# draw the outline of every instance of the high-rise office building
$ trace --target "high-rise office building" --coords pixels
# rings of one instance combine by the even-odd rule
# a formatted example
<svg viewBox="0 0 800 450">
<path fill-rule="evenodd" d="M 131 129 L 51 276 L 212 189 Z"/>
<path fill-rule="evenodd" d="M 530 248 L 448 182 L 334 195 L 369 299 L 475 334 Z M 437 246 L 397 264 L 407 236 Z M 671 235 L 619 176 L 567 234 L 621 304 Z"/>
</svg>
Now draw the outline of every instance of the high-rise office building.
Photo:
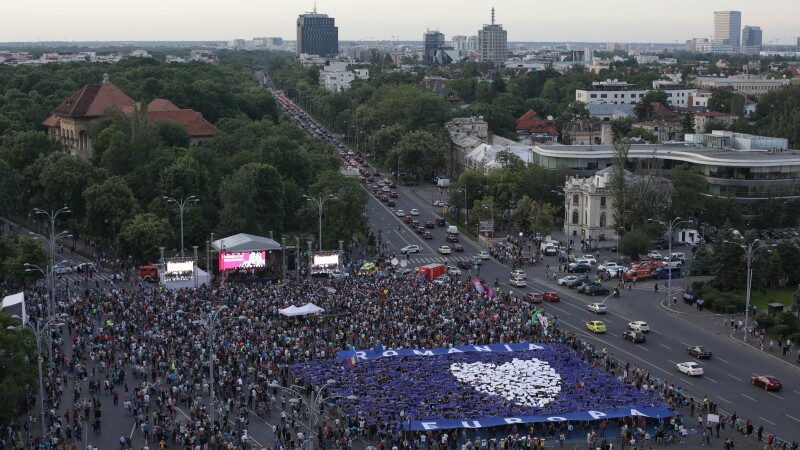
<svg viewBox="0 0 800 450">
<path fill-rule="evenodd" d="M 453 49 L 457 51 L 461 54 L 465 54 L 468 52 L 467 45 L 467 37 L 462 35 L 452 36 L 452 43 Z"/>
<path fill-rule="evenodd" d="M 478 36 L 476 35 L 472 35 L 467 38 L 467 51 L 477 53 L 478 47 Z"/>
<path fill-rule="evenodd" d="M 500 64 L 505 62 L 508 56 L 507 39 L 507 33 L 500 24 L 495 24 L 495 11 L 492 7 L 491 14 L 491 24 L 484 25 L 482 29 L 478 31 L 478 61 L 490 61 L 496 64 Z"/>
<path fill-rule="evenodd" d="M 741 52 L 747 55 L 757 54 L 761 51 L 762 43 L 762 32 L 761 27 L 745 25 L 742 32 Z"/>
<path fill-rule="evenodd" d="M 325 57 L 338 54 L 338 29 L 335 25 L 335 19 L 330 17 L 326 14 L 318 14 L 315 7 L 313 12 L 299 15 L 297 22 L 297 56 L 303 53 Z"/>
<path fill-rule="evenodd" d="M 444 47 L 445 38 L 444 34 L 438 31 L 427 30 L 423 36 L 423 54 L 424 62 L 429 63 L 435 62 L 436 52 Z"/>
<path fill-rule="evenodd" d="M 729 44 L 734 50 L 738 50 L 740 46 L 741 26 L 741 11 L 714 11 L 714 42 L 721 44 Z"/>
</svg>

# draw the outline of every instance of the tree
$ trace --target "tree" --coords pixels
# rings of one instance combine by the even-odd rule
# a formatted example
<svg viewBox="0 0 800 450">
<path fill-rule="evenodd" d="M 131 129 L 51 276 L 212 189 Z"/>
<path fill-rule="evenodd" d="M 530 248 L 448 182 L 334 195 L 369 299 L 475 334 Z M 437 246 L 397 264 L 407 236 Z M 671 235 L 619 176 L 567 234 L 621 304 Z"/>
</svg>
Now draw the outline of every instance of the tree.
<svg viewBox="0 0 800 450">
<path fill-rule="evenodd" d="M 612 214 L 615 226 L 620 229 L 620 233 L 630 229 L 630 224 L 625 222 L 627 208 L 626 204 L 627 198 L 627 192 L 626 169 L 628 154 L 630 148 L 630 144 L 628 140 L 624 138 L 614 141 L 613 148 L 612 167 L 610 193 L 613 200 L 613 209 Z"/>
<path fill-rule="evenodd" d="M 115 238 L 114 234 L 120 231 L 122 223 L 140 210 L 133 193 L 123 178 L 115 176 L 107 179 L 101 183 L 89 186 L 82 194 L 86 202 L 85 228 L 97 236 L 106 236 L 109 242 Z"/>
<path fill-rule="evenodd" d="M 20 174 L 5 161 L 0 158 L 0 213 L 5 214 L 13 210 L 14 204 L 17 199 L 18 191 L 21 180 Z"/>
<path fill-rule="evenodd" d="M 799 320 L 800 318 L 800 286 L 798 286 L 797 290 L 793 293 L 792 298 L 791 311 L 796 315 Z"/>
<path fill-rule="evenodd" d="M 770 288 L 775 289 L 781 285 L 786 276 L 783 270 L 783 265 L 778 252 L 774 252 L 768 255 L 769 260 L 768 263 L 766 277 Z"/>
<path fill-rule="evenodd" d="M 279 235 L 283 232 L 284 200 L 283 182 L 280 175 L 274 167 L 261 163 L 250 163 L 240 168 L 232 174 L 224 178 L 220 186 L 219 196 L 222 207 L 218 229 L 221 234 L 230 233 L 248 233 L 264 236 L 269 235 L 270 230 Z"/>
<path fill-rule="evenodd" d="M 156 121 L 154 125 L 155 131 L 161 143 L 168 147 L 188 147 L 190 142 L 190 136 L 184 127 L 178 124 L 166 120 Z"/>
<path fill-rule="evenodd" d="M 626 256 L 632 260 L 638 260 L 640 255 L 646 254 L 650 246 L 650 240 L 648 236 L 641 231 L 636 230 L 625 233 L 620 239 L 619 247 L 620 253 Z"/>
<path fill-rule="evenodd" d="M 555 225 L 556 208 L 552 204 L 536 202 L 533 206 L 532 211 L 532 217 L 530 223 L 530 230 L 534 233 L 538 233 L 542 235 L 546 235 L 552 230 Z"/>
<path fill-rule="evenodd" d="M 695 132 L 694 126 L 695 120 L 695 115 L 691 110 L 681 115 L 681 124 L 683 128 L 684 133 L 690 134 Z"/>
<path fill-rule="evenodd" d="M 36 341 L 31 330 L 27 328 L 19 329 L 8 329 L 19 325 L 20 321 L 4 313 L 0 313 L 0 346 L 3 350 L 0 354 L 0 388 L 4 394 L 0 398 L 0 424 L 8 425 L 26 412 L 29 391 L 38 391 L 36 382 L 37 366 Z"/>
<path fill-rule="evenodd" d="M 426 131 L 414 131 L 404 135 L 402 139 L 396 145 L 393 150 L 399 154 L 400 170 L 407 173 L 411 178 L 416 179 L 428 178 L 445 166 L 446 158 L 449 148 L 448 143 L 436 138 L 433 133 Z"/>
<path fill-rule="evenodd" d="M 656 90 L 649 90 L 634 108 L 634 110 L 640 120 L 649 120 L 653 115 L 653 105 L 657 103 L 662 104 L 665 108 L 670 109 L 670 108 L 666 91 Z"/>
<path fill-rule="evenodd" d="M 37 271 L 26 272 L 24 264 L 29 263 L 38 266 L 44 270 L 47 270 L 48 258 L 45 252 L 44 247 L 40 241 L 32 238 L 17 236 L 13 236 L 12 238 L 0 241 L 0 281 L 7 280 L 13 284 L 28 285 L 45 276 Z"/>
<path fill-rule="evenodd" d="M 135 260 L 141 263 L 147 263 L 158 260 L 160 256 L 159 247 L 166 247 L 174 238 L 173 228 L 167 219 L 161 218 L 151 213 L 137 214 L 132 219 L 125 223 L 118 237 L 122 248 L 124 252 L 134 257 Z"/>
<path fill-rule="evenodd" d="M 704 195 L 708 190 L 708 185 L 707 181 L 699 172 L 696 167 L 690 167 L 685 164 L 674 166 L 671 172 L 671 177 L 673 185 L 673 191 L 670 215 L 683 217 L 685 219 L 696 217 L 703 206 Z"/>
<path fill-rule="evenodd" d="M 354 178 L 345 176 L 338 172 L 330 171 L 321 174 L 313 185 L 309 187 L 309 193 L 312 197 L 319 198 L 332 194 L 336 197 L 325 202 L 323 214 L 323 248 L 331 249 L 338 248 L 338 241 L 341 240 L 348 244 L 354 237 L 363 243 L 367 241 L 368 224 L 367 219 L 363 213 L 366 207 L 368 197 L 365 191 Z M 305 208 L 300 213 L 300 217 L 305 218 L 304 222 L 309 225 L 308 229 L 315 237 L 318 231 L 318 208 L 313 202 L 303 199 Z"/>
<path fill-rule="evenodd" d="M 732 91 L 724 89 L 715 89 L 712 93 L 711 97 L 709 98 L 707 106 L 710 111 L 714 111 L 726 113 L 731 113 L 731 102 L 736 94 Z"/>
</svg>

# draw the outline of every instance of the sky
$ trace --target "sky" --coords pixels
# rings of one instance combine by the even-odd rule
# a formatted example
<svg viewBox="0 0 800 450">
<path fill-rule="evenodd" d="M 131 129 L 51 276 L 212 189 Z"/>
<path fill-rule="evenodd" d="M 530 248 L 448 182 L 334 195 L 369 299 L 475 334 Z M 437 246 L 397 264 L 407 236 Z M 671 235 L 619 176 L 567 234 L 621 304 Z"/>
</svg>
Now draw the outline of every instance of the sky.
<svg viewBox="0 0 800 450">
<path fill-rule="evenodd" d="M 800 33 L 800 2 L 788 0 L 664 0 L 565 0 L 546 2 L 519 0 L 320 0 L 316 2 L 317 11 L 335 18 L 341 40 L 421 40 L 426 29 L 442 31 L 448 41 L 453 35 L 475 35 L 482 25 L 490 22 L 490 9 L 496 9 L 496 23 L 502 24 L 510 41 L 638 42 L 681 43 L 694 37 L 710 37 L 713 33 L 713 10 L 738 10 L 742 12 L 742 25 L 762 26 L 764 44 L 777 40 L 782 45 L 794 42 Z M 231 40 L 258 37 L 279 37 L 295 40 L 295 22 L 298 15 L 314 8 L 314 0 L 136 0 L 82 0 L 76 3 L 59 0 L 8 0 L 2 7 L 4 20 L 0 30 L 0 42 L 77 41 Z"/>
</svg>

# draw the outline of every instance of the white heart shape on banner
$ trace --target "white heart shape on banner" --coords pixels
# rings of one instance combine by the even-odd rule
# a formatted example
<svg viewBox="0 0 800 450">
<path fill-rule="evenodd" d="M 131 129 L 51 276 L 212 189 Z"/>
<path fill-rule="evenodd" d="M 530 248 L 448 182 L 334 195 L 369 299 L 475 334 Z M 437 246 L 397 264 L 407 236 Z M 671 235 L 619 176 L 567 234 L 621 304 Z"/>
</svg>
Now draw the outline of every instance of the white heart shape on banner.
<svg viewBox="0 0 800 450">
<path fill-rule="evenodd" d="M 541 408 L 550 403 L 557 397 L 561 390 L 561 376 L 545 361 L 534 358 L 525 360 L 515 359 L 498 366 L 492 363 L 475 362 L 471 363 L 455 363 L 450 365 L 450 371 L 458 380 L 471 386 L 480 392 L 499 396 L 519 405 Z"/>
</svg>

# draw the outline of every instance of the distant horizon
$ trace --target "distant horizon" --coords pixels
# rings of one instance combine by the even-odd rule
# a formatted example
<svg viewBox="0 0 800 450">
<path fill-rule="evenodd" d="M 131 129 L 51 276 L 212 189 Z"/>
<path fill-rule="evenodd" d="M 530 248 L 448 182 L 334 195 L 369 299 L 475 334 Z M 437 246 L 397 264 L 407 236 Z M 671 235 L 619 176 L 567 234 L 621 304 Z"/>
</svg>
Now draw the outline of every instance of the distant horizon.
<svg viewBox="0 0 800 450">
<path fill-rule="evenodd" d="M 547 11 L 540 13 L 535 6 L 523 5 L 528 11 L 522 11 L 518 1 L 500 0 L 485 2 L 474 0 L 453 0 L 390 2 L 384 1 L 377 7 L 375 1 L 353 0 L 290 2 L 254 0 L 231 0 L 221 7 L 207 0 L 174 0 L 165 3 L 155 0 L 110 5 L 106 0 L 84 0 L 79 7 L 54 0 L 41 0 L 37 2 L 12 2 L 4 8 L 5 17 L 18 20 L 6 20 L 0 31 L 0 41 L 5 43 L 167 41 L 226 41 L 259 37 L 278 37 L 295 41 L 295 23 L 298 16 L 313 9 L 316 3 L 317 12 L 333 17 L 339 29 L 340 41 L 419 41 L 427 29 L 443 31 L 447 42 L 455 35 L 475 35 L 480 28 L 491 21 L 491 8 L 495 7 L 495 21 L 507 30 L 509 42 L 608 42 L 681 44 L 690 39 L 713 36 L 713 14 L 715 10 L 736 10 L 742 13 L 741 25 L 761 26 L 764 44 L 793 45 L 800 31 L 795 19 L 800 16 L 800 2 L 762 0 L 756 4 L 747 0 L 705 1 L 675 0 L 666 8 L 647 8 L 638 0 L 609 0 L 601 5 L 587 0 L 568 0 L 547 5 Z"/>
</svg>

